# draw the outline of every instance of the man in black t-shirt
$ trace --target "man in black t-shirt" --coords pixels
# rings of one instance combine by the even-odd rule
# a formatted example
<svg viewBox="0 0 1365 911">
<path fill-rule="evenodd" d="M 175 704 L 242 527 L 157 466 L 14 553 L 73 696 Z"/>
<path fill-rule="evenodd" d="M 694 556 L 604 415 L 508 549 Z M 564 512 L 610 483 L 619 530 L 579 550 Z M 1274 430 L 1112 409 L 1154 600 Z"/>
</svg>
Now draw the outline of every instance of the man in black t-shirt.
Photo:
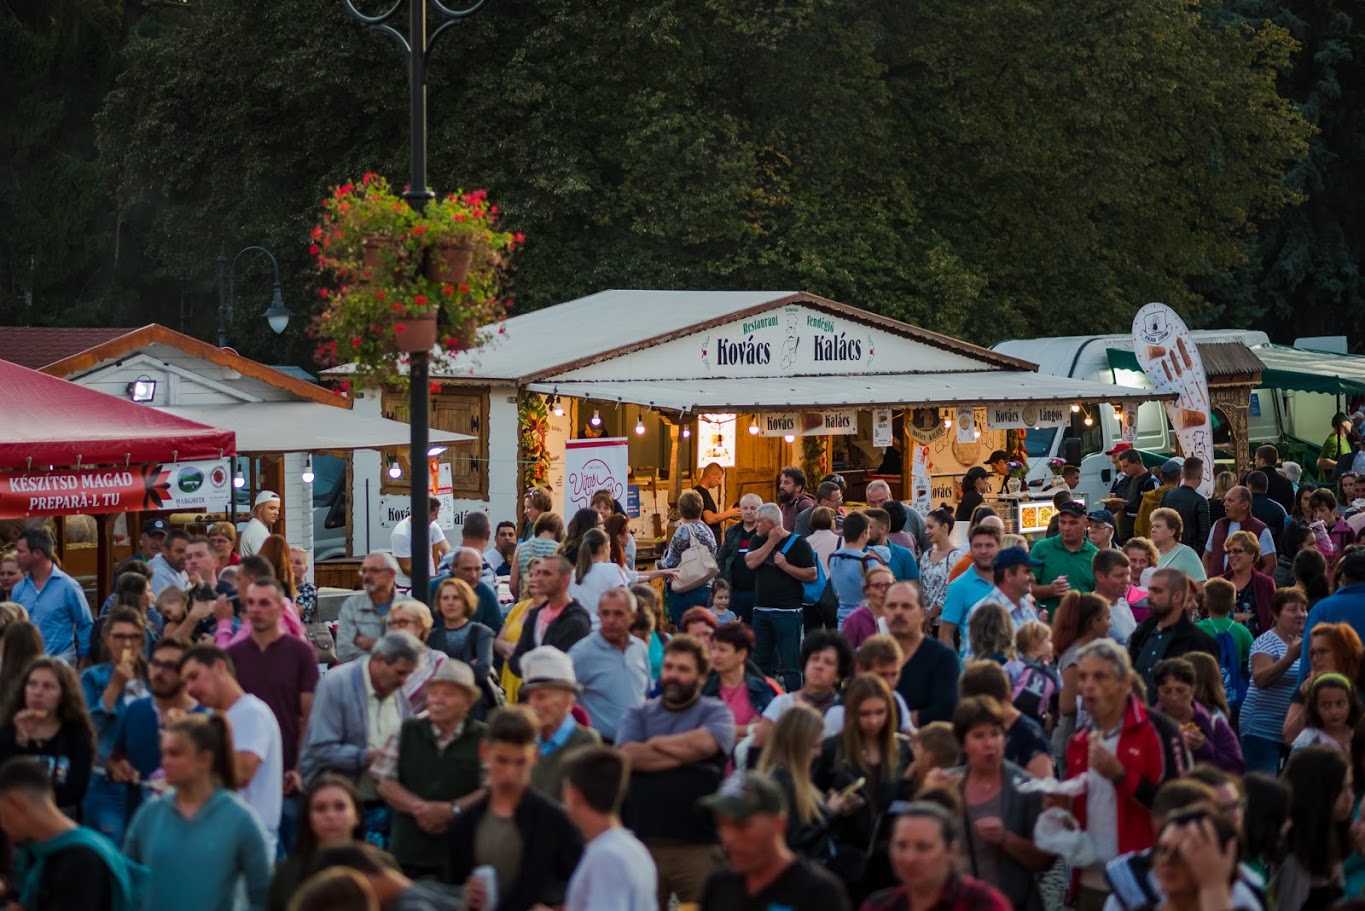
<svg viewBox="0 0 1365 911">
<path fill-rule="evenodd" d="M 740 521 L 727 529 L 716 555 L 720 572 L 719 577 L 729 582 L 732 590 L 730 609 L 745 623 L 752 625 L 752 612 L 754 604 L 755 573 L 745 563 L 745 558 L 752 548 L 754 539 L 758 537 L 757 526 L 757 512 L 763 501 L 758 495 L 750 493 L 743 496 L 739 502 Z"/>
<path fill-rule="evenodd" d="M 5 899 L 31 911 L 64 911 L 71 908 L 86 911 L 109 911 L 115 907 L 136 907 L 139 901 L 129 862 L 107 838 L 70 820 L 57 807 L 48 768 L 33 757 L 13 757 L 0 768 L 0 827 L 15 845 L 27 869 L 37 872 L 24 878 Z"/>
<path fill-rule="evenodd" d="M 789 693 L 801 687 L 801 668 L 799 660 L 805 583 L 815 581 L 818 574 L 815 555 L 808 542 L 783 527 L 781 509 L 775 504 L 765 504 L 758 509 L 756 519 L 756 537 L 751 540 L 744 564 L 755 573 L 755 594 L 753 623 L 756 645 L 754 658 L 764 674 L 781 680 Z"/>
<path fill-rule="evenodd" d="M 718 507 L 710 491 L 715 488 L 719 488 L 724 479 L 724 469 L 717 463 L 712 462 L 704 468 L 698 484 L 692 488 L 701 496 L 703 503 L 702 519 L 711 529 L 716 540 L 720 541 L 722 537 L 722 522 L 740 517 L 741 511 L 738 506 L 722 512 Z"/>
<path fill-rule="evenodd" d="M 708 879 L 700 903 L 701 911 L 767 911 L 776 907 L 793 911 L 849 911 L 850 903 L 843 886 L 830 873 L 793 854 L 786 844 L 787 806 L 783 791 L 773 779 L 756 771 L 732 775 L 716 794 L 702 799 L 701 804 L 714 813 L 720 838 L 731 868 L 713 873 Z"/>
</svg>

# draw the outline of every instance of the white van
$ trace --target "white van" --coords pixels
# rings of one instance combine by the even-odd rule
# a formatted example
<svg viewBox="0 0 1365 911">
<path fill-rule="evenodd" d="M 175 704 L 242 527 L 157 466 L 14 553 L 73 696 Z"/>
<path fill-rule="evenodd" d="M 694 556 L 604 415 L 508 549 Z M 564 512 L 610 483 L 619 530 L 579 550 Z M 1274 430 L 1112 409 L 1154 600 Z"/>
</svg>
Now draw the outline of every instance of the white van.
<svg viewBox="0 0 1365 911">
<path fill-rule="evenodd" d="M 1030 481 L 1045 480 L 1050 474 L 1045 460 L 1055 456 L 1082 467 L 1082 478 L 1078 491 L 1089 505 L 1100 502 L 1114 480 L 1111 460 L 1103 454 L 1122 438 L 1116 412 L 1106 404 L 1074 413 L 1070 427 L 1026 431 L 1026 446 L 1030 462 Z M 1140 371 L 1132 354 L 1134 346 L 1131 334 L 1005 340 L 993 346 L 994 350 L 1038 364 L 1042 373 L 1122 386 L 1150 388 L 1150 380 Z M 1330 419 L 1338 404 L 1333 394 L 1260 388 L 1252 391 L 1248 424 L 1251 445 L 1278 441 L 1286 435 L 1300 437 L 1315 444 L 1330 433 Z M 1162 403 L 1150 401 L 1139 406 L 1135 447 L 1156 454 L 1175 454 L 1174 436 Z M 1271 343 L 1265 332 L 1250 330 L 1196 330 L 1191 333 L 1197 344 L 1240 342 L 1250 348 Z M 1221 419 L 1215 413 L 1215 442 L 1227 443 L 1226 433 L 1220 435 Z"/>
</svg>

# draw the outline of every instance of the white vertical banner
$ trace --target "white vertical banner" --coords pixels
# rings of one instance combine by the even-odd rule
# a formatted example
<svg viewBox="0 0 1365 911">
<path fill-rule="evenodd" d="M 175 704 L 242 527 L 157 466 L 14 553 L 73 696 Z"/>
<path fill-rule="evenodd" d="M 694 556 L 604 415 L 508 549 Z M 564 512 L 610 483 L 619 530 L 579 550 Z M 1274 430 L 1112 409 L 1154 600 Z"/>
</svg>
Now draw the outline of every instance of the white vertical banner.
<svg viewBox="0 0 1365 911">
<path fill-rule="evenodd" d="M 1164 393 L 1176 393 L 1178 397 L 1165 403 L 1169 418 L 1185 455 L 1199 457 L 1207 467 L 1213 465 L 1214 456 L 1209 397 L 1205 372 L 1199 352 L 1185 323 L 1167 304 L 1152 302 L 1143 306 L 1134 317 L 1133 330 L 1136 359 L 1156 389 Z M 1207 469 L 1199 491 L 1206 497 L 1212 493 L 1215 472 Z"/>
<path fill-rule="evenodd" d="M 1138 413 L 1138 402 L 1123 402 L 1121 416 L 1122 420 L 1121 435 L 1122 441 L 1131 444 L 1136 443 L 1136 429 Z"/>
<path fill-rule="evenodd" d="M 624 505 L 626 498 L 629 472 L 628 439 L 623 438 L 567 440 L 565 448 L 565 514 L 569 517 L 578 509 L 588 507 L 593 494 L 599 490 L 606 489 Z"/>
<path fill-rule="evenodd" d="M 874 447 L 883 448 L 893 446 L 893 435 L 892 410 L 888 408 L 878 408 L 872 410 L 872 443 Z"/>
<path fill-rule="evenodd" d="M 913 449 L 911 506 L 922 515 L 927 515 L 932 508 L 932 471 L 929 446 L 916 444 Z"/>
<path fill-rule="evenodd" d="M 964 444 L 975 442 L 976 438 L 974 420 L 974 410 L 972 406 L 958 406 L 956 410 L 956 427 L 957 441 Z"/>
</svg>

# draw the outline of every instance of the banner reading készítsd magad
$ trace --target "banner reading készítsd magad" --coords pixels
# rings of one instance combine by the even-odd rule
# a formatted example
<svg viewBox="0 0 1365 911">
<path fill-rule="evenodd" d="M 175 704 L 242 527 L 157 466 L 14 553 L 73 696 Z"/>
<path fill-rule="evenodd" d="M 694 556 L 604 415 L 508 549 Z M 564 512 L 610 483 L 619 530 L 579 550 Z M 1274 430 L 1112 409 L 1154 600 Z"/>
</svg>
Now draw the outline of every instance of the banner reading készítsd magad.
<svg viewBox="0 0 1365 911">
<path fill-rule="evenodd" d="M 0 518 L 177 510 L 216 512 L 227 510 L 232 490 L 229 460 L 221 459 L 108 468 L 92 468 L 0 473 Z"/>
</svg>

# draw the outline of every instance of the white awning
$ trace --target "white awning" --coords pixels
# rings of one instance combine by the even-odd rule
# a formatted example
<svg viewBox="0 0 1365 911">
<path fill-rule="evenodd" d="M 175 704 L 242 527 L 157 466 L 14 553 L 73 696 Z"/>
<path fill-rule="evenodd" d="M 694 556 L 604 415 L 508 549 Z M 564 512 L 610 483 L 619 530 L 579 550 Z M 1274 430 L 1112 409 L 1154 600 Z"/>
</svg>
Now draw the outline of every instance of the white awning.
<svg viewBox="0 0 1365 911">
<path fill-rule="evenodd" d="M 775 408 L 822 408 L 835 406 L 920 407 L 983 403 L 1031 403 L 1084 404 L 1172 399 L 1174 394 L 1021 371 L 984 371 L 980 372 L 717 379 L 617 380 L 530 383 L 526 388 L 536 392 L 603 401 L 625 403 L 681 412 L 751 411 Z"/>
<path fill-rule="evenodd" d="M 409 424 L 376 416 L 359 414 L 349 409 L 305 401 L 166 407 L 158 410 L 206 425 L 233 431 L 237 437 L 238 454 L 341 451 L 400 447 L 409 445 Z M 468 435 L 430 429 L 431 445 L 446 445 L 475 439 Z"/>
</svg>

